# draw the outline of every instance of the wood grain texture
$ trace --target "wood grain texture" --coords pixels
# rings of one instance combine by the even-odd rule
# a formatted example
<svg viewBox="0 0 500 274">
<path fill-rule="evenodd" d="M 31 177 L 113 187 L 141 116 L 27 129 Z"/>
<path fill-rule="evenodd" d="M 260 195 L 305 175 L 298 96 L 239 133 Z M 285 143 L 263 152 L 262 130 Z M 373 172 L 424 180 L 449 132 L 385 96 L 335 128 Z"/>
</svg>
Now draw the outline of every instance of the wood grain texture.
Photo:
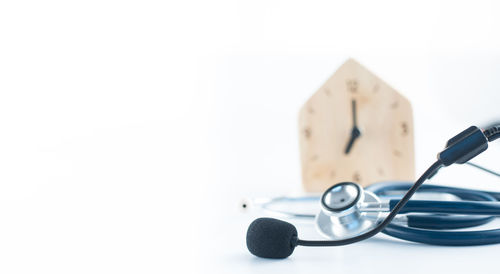
<svg viewBox="0 0 500 274">
<path fill-rule="evenodd" d="M 414 146 L 412 109 L 408 100 L 387 84 L 352 59 L 348 59 L 305 104 L 301 109 L 299 115 L 299 136 L 303 185 L 305 191 L 312 192 L 321 192 L 330 186 L 339 182 L 348 181 L 356 182 L 366 186 L 379 181 L 394 180 L 414 180 Z M 353 124 L 352 117 L 352 100 L 356 101 L 357 120 L 361 133 L 361 137 L 355 141 L 350 152 L 346 155 L 345 148 L 350 136 Z"/>
</svg>

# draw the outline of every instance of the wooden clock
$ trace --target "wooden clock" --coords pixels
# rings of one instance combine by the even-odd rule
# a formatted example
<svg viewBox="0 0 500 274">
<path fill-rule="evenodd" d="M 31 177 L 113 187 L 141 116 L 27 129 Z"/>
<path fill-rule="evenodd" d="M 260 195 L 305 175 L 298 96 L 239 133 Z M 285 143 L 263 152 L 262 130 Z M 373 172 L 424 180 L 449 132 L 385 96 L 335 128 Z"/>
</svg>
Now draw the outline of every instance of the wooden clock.
<svg viewBox="0 0 500 274">
<path fill-rule="evenodd" d="M 412 110 L 409 101 L 399 93 L 354 60 L 348 59 L 305 104 L 299 112 L 299 137 L 301 157 L 303 184 L 305 190 L 309 192 L 321 192 L 330 186 L 339 182 L 346 181 L 356 182 L 364 186 L 380 181 L 393 180 L 414 180 L 414 147 Z"/>
</svg>

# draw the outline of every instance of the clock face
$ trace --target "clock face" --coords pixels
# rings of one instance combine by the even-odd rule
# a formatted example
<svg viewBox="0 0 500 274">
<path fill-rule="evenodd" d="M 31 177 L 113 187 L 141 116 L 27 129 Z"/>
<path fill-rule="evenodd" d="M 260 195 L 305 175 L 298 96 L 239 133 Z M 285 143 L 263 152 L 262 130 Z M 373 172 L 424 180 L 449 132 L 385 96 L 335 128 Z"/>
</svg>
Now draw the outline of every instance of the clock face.
<svg viewBox="0 0 500 274">
<path fill-rule="evenodd" d="M 307 102 L 300 111 L 299 120 L 299 140 L 300 140 L 303 183 L 305 191 L 320 192 L 334 184 L 345 181 L 357 182 L 364 186 L 380 181 L 395 180 L 414 180 L 414 155 L 413 126 L 411 105 L 408 100 L 363 67 L 353 60 L 348 60 Z"/>
</svg>

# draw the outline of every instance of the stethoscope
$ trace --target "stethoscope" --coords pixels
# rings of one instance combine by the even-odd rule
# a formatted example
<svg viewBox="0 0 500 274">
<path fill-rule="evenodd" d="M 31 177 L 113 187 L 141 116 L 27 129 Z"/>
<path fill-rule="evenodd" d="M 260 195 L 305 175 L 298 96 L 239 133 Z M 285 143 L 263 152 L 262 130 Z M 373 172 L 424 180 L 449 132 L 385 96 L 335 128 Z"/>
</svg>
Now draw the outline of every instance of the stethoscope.
<svg viewBox="0 0 500 274">
<path fill-rule="evenodd" d="M 353 182 L 342 182 L 328 188 L 320 197 L 276 198 L 260 203 L 261 208 L 289 216 L 298 217 L 314 218 L 317 231 L 328 240 L 313 241 L 299 239 L 296 228 L 288 222 L 271 218 L 258 218 L 249 226 L 247 234 L 247 246 L 250 252 L 256 256 L 268 258 L 284 258 L 289 256 L 296 246 L 336 246 L 349 244 L 369 238 L 380 232 L 400 239 L 428 244 L 453 246 L 478 245 L 500 243 L 500 229 L 468 231 L 455 231 L 455 229 L 470 228 L 485 224 L 500 216 L 500 193 L 460 188 L 422 184 L 442 167 L 457 163 L 465 163 L 487 149 L 488 143 L 500 137 L 500 126 L 483 131 L 476 127 L 471 127 L 449 140 L 446 149 L 438 154 L 438 159 L 415 183 L 405 182 L 389 182 L 373 184 L 365 189 Z M 305 202 L 319 202 L 320 212 L 314 215 L 273 209 L 273 205 L 281 203 Z M 418 190 L 419 194 L 448 195 L 452 200 L 409 200 Z"/>
</svg>

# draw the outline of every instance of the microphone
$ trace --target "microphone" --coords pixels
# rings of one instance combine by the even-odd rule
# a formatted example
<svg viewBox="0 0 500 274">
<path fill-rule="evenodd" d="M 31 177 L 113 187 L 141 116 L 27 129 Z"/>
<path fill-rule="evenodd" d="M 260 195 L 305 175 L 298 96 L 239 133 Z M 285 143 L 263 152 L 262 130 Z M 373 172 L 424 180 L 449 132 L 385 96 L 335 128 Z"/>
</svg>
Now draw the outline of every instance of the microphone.
<svg viewBox="0 0 500 274">
<path fill-rule="evenodd" d="M 246 238 L 247 248 L 253 255 L 264 258 L 272 258 L 279 259 L 286 258 L 292 254 L 298 242 L 297 231 L 294 225 L 287 222 L 271 218 L 258 218 L 251 223 L 248 229 Z"/>
</svg>

